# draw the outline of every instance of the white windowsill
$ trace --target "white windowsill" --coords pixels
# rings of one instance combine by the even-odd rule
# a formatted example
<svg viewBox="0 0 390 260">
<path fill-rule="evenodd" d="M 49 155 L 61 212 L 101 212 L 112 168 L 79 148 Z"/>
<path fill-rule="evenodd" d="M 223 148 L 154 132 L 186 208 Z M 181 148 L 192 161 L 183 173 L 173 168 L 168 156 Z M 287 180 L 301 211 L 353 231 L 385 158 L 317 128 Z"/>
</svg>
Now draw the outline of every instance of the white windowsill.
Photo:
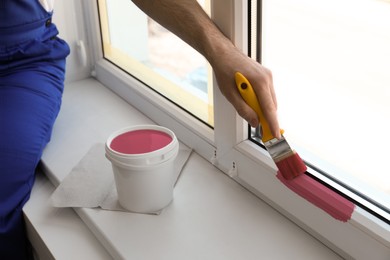
<svg viewBox="0 0 390 260">
<path fill-rule="evenodd" d="M 46 178 L 42 172 L 38 172 L 36 178 L 30 199 L 26 204 L 23 209 L 28 237 L 34 249 L 35 259 L 47 260 L 52 259 L 110 259 L 111 257 L 84 223 L 71 208 L 55 208 L 51 206 L 49 198 L 55 189 L 54 185 Z"/>
<path fill-rule="evenodd" d="M 338 255 L 227 176 L 197 154 L 193 153 L 183 171 L 175 190 L 174 201 L 158 216 L 106 211 L 97 209 L 76 209 L 79 218 L 72 217 L 69 223 L 82 220 L 89 229 L 114 259 L 328 259 L 341 259 Z M 55 125 L 52 140 L 46 148 L 42 160 L 47 176 L 56 187 L 60 183 L 94 143 L 104 141 L 112 131 L 125 126 L 137 124 L 153 124 L 153 122 L 92 78 L 66 85 L 62 109 Z M 51 237 L 61 237 L 64 230 L 59 229 L 46 233 L 43 241 L 48 241 Z M 68 243 L 65 235 L 64 240 L 57 239 L 58 243 Z M 31 224 L 36 228 L 43 228 L 36 224 L 39 220 Z M 105 252 L 101 250 L 101 258 L 105 258 Z M 58 218 L 53 215 L 50 221 L 54 221 Z M 86 239 L 95 240 L 87 235 Z M 36 197 L 33 192 L 32 200 Z"/>
</svg>

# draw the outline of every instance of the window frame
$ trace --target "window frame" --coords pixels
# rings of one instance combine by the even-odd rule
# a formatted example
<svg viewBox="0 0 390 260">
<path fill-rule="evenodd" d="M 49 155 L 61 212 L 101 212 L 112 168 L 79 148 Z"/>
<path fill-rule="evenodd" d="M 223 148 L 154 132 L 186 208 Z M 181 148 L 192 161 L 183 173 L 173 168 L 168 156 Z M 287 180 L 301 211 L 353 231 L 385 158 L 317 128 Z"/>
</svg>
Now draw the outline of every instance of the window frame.
<svg viewBox="0 0 390 260">
<path fill-rule="evenodd" d="M 388 259 L 390 252 L 390 226 L 362 208 L 357 206 L 350 220 L 345 223 L 336 220 L 320 209 L 290 191 L 275 176 L 277 169 L 266 151 L 248 139 L 248 130 L 247 125 L 221 93 L 218 88 L 214 86 L 214 130 L 185 112 L 180 110 L 174 105 L 108 61 L 103 58 L 97 1 L 83 1 L 88 32 L 93 68 L 92 74 L 96 79 L 116 93 L 133 106 L 140 110 L 158 124 L 168 127 L 173 130 L 181 141 L 192 148 L 196 152 L 274 208 L 332 249 L 344 257 L 349 258 L 355 258 Z M 248 53 L 247 30 L 248 26 L 247 15 L 249 1 L 235 0 L 212 0 L 211 12 L 212 18 L 222 31 L 244 52 Z M 214 76 L 213 85 L 218 86 Z M 231 117 L 235 120 L 225 120 Z"/>
</svg>

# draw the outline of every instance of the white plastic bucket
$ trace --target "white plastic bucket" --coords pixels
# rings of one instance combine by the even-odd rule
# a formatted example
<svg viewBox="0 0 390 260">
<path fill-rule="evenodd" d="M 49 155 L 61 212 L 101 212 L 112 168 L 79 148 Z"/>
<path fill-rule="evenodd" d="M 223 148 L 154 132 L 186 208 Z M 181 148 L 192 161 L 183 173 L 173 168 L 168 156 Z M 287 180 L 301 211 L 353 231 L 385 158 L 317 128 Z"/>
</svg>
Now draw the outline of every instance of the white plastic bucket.
<svg viewBox="0 0 390 260">
<path fill-rule="evenodd" d="M 174 160 L 178 154 L 179 144 L 175 134 L 170 130 L 161 126 L 151 125 L 140 125 L 121 129 L 111 134 L 107 140 L 105 148 L 106 152 L 106 156 L 111 162 L 118 194 L 118 200 L 122 207 L 132 212 L 147 213 L 152 213 L 160 210 L 167 206 L 173 199 L 174 177 Z"/>
</svg>

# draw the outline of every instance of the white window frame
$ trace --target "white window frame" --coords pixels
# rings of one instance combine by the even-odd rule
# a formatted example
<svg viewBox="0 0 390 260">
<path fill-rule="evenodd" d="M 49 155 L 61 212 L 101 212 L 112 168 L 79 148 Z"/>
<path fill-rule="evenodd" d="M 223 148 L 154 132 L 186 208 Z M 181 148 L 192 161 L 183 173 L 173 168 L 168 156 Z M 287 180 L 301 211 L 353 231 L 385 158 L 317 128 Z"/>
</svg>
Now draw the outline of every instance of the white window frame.
<svg viewBox="0 0 390 260">
<path fill-rule="evenodd" d="M 103 58 L 98 14 L 96 1 L 83 1 L 91 51 L 90 56 L 94 65 L 92 75 L 158 124 L 168 127 L 174 131 L 179 139 L 224 172 L 272 206 L 291 220 L 338 253 L 347 258 L 364 259 L 390 259 L 390 226 L 361 208 L 356 207 L 351 219 L 346 223 L 336 220 L 320 209 L 298 196 L 288 189 L 275 177 L 276 169 L 268 154 L 261 148 L 247 139 L 247 123 L 242 120 L 227 100 L 223 97 L 218 88 L 214 86 L 214 130 L 197 120 L 145 86 L 140 82 L 124 72 Z M 247 53 L 247 19 L 243 19 L 247 14 L 247 1 L 237 0 L 212 0 L 211 14 L 213 19 L 227 36 L 233 40 L 237 47 Z M 215 78 L 213 84 L 217 86 Z"/>
</svg>

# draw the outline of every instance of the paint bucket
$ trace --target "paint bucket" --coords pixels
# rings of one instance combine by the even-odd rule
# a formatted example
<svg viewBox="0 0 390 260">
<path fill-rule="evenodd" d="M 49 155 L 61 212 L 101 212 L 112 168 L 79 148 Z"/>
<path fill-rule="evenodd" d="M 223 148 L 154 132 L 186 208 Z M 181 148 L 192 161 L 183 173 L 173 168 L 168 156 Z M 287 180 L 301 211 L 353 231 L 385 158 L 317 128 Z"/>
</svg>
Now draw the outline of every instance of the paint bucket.
<svg viewBox="0 0 390 260">
<path fill-rule="evenodd" d="M 179 144 L 175 134 L 170 130 L 161 126 L 151 125 L 140 125 L 121 129 L 111 134 L 107 140 L 105 146 L 106 156 L 111 162 L 118 194 L 118 199 L 121 206 L 129 211 L 143 213 L 151 213 L 159 211 L 168 205 L 173 200 L 174 176 L 174 160 L 178 154 Z"/>
</svg>

